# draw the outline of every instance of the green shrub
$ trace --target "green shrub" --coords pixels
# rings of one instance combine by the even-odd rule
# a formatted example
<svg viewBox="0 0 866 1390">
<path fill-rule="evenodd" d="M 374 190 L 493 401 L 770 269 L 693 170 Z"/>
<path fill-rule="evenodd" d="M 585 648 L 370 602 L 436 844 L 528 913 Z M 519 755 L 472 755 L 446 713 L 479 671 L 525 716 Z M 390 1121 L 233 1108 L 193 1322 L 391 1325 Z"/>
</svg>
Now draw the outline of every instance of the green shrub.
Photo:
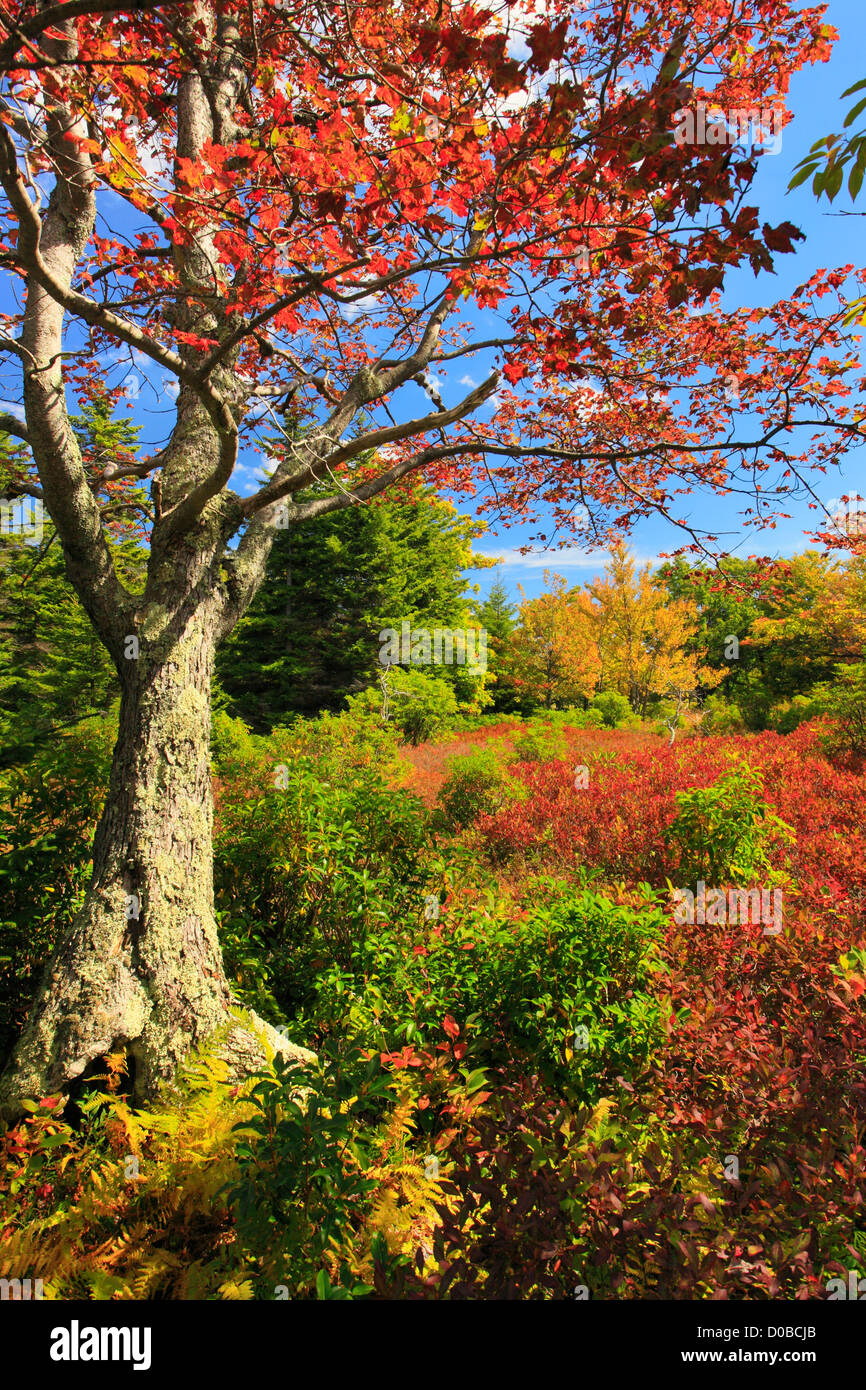
<svg viewBox="0 0 866 1390">
<path fill-rule="evenodd" d="M 859 756 L 866 754 L 866 661 L 850 666 L 837 666 L 834 682 L 812 693 L 832 722 L 832 729 L 824 738 L 825 747 L 831 756 L 842 752 L 853 753 Z"/>
<path fill-rule="evenodd" d="M 241 1248 L 255 1259 L 263 1286 L 284 1288 L 291 1297 L 307 1296 L 314 1287 L 319 1298 L 350 1299 L 372 1293 L 374 1289 L 360 1281 L 348 1262 L 334 1257 L 341 1247 L 351 1247 L 378 1184 L 363 1171 L 373 1158 L 370 1149 L 375 1133 L 369 1122 L 371 1107 L 388 1095 L 389 1081 L 374 1057 L 367 1065 L 360 1085 L 340 1066 L 321 1058 L 305 1067 L 300 1075 L 276 1058 L 272 1073 L 263 1075 L 247 1095 L 255 1113 L 236 1124 L 238 1177 L 224 1188 Z M 331 1267 L 339 1262 L 336 1283 L 331 1281 Z"/>
<path fill-rule="evenodd" d="M 595 695 L 591 703 L 591 708 L 601 714 L 602 726 L 606 728 L 615 728 L 629 725 L 635 721 L 628 699 L 624 696 L 614 691 L 602 691 Z"/>
<path fill-rule="evenodd" d="M 771 857 L 776 847 L 794 843 L 794 829 L 772 813 L 764 797 L 760 774 L 742 762 L 711 786 L 675 793 L 679 814 L 667 829 L 666 839 L 679 853 L 681 871 L 689 881 L 701 880 L 712 886 L 727 884 L 746 886 L 754 884 L 757 876 L 774 877 Z"/>
<path fill-rule="evenodd" d="M 458 702 L 453 686 L 434 676 L 408 667 L 394 666 L 386 675 L 387 697 L 378 684 L 350 697 L 347 702 L 347 709 L 351 717 L 369 722 L 371 718 L 399 729 L 405 741 L 413 745 L 429 740 L 443 728 L 451 724 L 458 714 Z"/>
<path fill-rule="evenodd" d="M 566 711 L 565 723 L 572 727 L 580 729 L 591 729 L 604 727 L 604 720 L 602 712 L 594 707 L 583 710 Z"/>
<path fill-rule="evenodd" d="M 311 719 L 297 717 L 288 727 L 277 727 L 260 743 L 261 751 L 275 762 L 290 762 L 298 753 L 315 760 L 322 778 L 341 782 L 372 769 L 381 776 L 394 776 L 402 766 L 397 755 L 398 731 L 392 723 L 383 724 L 376 711 L 369 711 L 360 715 L 356 712 L 348 711 L 337 715 L 327 712 Z"/>
<path fill-rule="evenodd" d="M 213 711 L 211 725 L 211 757 L 216 770 L 222 774 L 230 774 L 238 765 L 248 761 L 254 756 L 256 745 L 256 737 L 242 719 L 233 717 L 224 710 Z"/>
<path fill-rule="evenodd" d="M 820 716 L 826 712 L 826 701 L 815 694 L 800 694 L 773 707 L 768 718 L 769 727 L 781 734 L 788 734 L 794 731 L 800 724 Z"/>
<path fill-rule="evenodd" d="M 529 725 L 526 731 L 515 739 L 513 746 L 513 757 L 517 762 L 546 762 L 568 757 L 567 743 L 561 729 L 556 729 L 551 724 Z"/>
<path fill-rule="evenodd" d="M 590 707 L 583 709 L 576 707 L 569 707 L 562 709 L 547 710 L 541 715 L 536 716 L 545 726 L 549 726 L 556 730 L 563 731 L 569 728 L 580 729 L 601 728 L 603 724 L 603 718 L 601 712 L 597 709 Z"/>
<path fill-rule="evenodd" d="M 308 993 L 314 971 L 333 962 L 347 964 L 360 940 L 396 915 L 418 914 L 428 871 L 430 834 L 427 813 L 418 798 L 388 786 L 380 772 L 371 767 L 347 773 L 342 781 L 323 777 L 321 765 L 307 755 L 295 754 L 290 763 L 259 762 L 255 775 L 223 788 L 215 837 L 215 891 L 227 968 L 243 1000 L 254 1008 L 275 1006 L 288 1014 Z M 259 795 L 248 794 L 257 785 Z"/>
<path fill-rule="evenodd" d="M 658 1004 L 650 986 L 665 922 L 663 912 L 648 890 L 639 908 L 621 906 L 600 895 L 554 879 L 541 878 L 525 886 L 516 904 L 493 892 L 482 902 L 453 898 L 445 905 L 440 933 L 402 931 L 395 925 L 367 937 L 356 953 L 350 979 L 335 971 L 320 978 L 315 1009 L 298 1034 L 309 1037 L 317 1022 L 329 1016 L 352 1044 L 385 1051 L 438 1044 L 446 1015 L 455 1022 L 467 1046 L 466 1068 L 514 1067 L 516 1074 L 538 1074 L 585 1100 L 595 1097 L 620 1073 L 631 1074 L 650 1056 L 660 1037 Z"/>
<path fill-rule="evenodd" d="M 743 733 L 746 728 L 745 720 L 738 706 L 726 700 L 721 694 L 709 695 L 704 702 L 699 728 L 701 733 L 706 735 L 715 734 L 723 735 Z"/>
<path fill-rule="evenodd" d="M 454 830 L 468 826 L 482 814 L 491 814 L 511 800 L 519 799 L 523 791 L 522 784 L 507 772 L 499 752 L 491 748 L 483 748 L 465 755 L 456 755 L 448 759 L 448 774 L 440 790 L 437 801 L 447 825 Z"/>
</svg>

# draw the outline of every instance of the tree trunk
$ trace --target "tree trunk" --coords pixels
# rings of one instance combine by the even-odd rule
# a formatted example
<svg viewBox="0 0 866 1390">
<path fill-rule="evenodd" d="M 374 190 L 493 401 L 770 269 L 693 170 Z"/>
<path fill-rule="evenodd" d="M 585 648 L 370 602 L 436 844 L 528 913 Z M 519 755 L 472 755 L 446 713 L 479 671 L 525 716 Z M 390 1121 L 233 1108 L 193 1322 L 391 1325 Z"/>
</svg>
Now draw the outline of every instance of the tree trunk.
<svg viewBox="0 0 866 1390">
<path fill-rule="evenodd" d="M 184 621 L 169 623 L 165 610 L 151 603 L 144 614 L 138 659 L 131 654 L 125 665 L 119 729 L 106 805 L 95 836 L 93 877 L 84 904 L 50 962 L 21 1038 L 0 1085 L 0 1106 L 9 1118 L 20 1112 L 20 1099 L 56 1093 L 109 1051 L 127 1048 L 138 1098 L 152 1097 L 160 1082 L 171 1077 L 184 1054 L 225 1025 L 227 1033 L 216 1048 L 238 1076 L 265 1061 L 268 1048 L 295 1060 L 313 1055 L 286 1043 L 271 1026 L 251 1015 L 247 1029 L 230 1014 L 231 998 L 222 963 L 213 906 L 210 710 L 214 615 L 205 604 Z"/>
</svg>

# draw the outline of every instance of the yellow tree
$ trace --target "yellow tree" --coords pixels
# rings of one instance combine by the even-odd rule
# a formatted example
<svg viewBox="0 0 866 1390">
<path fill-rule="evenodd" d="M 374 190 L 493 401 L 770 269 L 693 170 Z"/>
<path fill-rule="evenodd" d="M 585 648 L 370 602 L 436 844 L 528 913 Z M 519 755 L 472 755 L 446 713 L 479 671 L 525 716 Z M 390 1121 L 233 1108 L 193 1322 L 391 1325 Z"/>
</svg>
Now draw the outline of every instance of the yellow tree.
<svg viewBox="0 0 866 1390">
<path fill-rule="evenodd" d="M 509 672 L 512 682 L 540 700 L 549 708 L 556 704 L 569 705 L 582 698 L 589 698 L 596 688 L 599 672 L 599 659 L 593 629 L 591 607 L 586 595 L 569 590 L 564 578 L 544 570 L 544 582 L 548 591 L 535 599 L 527 599 L 520 585 L 519 625 L 508 639 Z"/>
<path fill-rule="evenodd" d="M 679 708 L 698 685 L 716 685 L 722 674 L 699 664 L 698 656 L 685 652 L 685 644 L 697 628 L 697 611 L 694 604 L 685 600 L 671 600 L 667 592 L 653 580 L 649 563 L 637 571 L 635 559 L 623 544 L 613 547 L 603 577 L 587 586 L 601 688 L 625 694 L 636 714 L 645 714 L 651 696 L 674 696 Z"/>
<path fill-rule="evenodd" d="M 768 587 L 773 613 L 755 619 L 749 641 L 771 653 L 774 679 L 780 694 L 791 694 L 831 677 L 835 665 L 862 661 L 866 644 L 866 556 L 854 555 L 842 560 L 814 551 L 808 551 L 779 563 Z"/>
</svg>

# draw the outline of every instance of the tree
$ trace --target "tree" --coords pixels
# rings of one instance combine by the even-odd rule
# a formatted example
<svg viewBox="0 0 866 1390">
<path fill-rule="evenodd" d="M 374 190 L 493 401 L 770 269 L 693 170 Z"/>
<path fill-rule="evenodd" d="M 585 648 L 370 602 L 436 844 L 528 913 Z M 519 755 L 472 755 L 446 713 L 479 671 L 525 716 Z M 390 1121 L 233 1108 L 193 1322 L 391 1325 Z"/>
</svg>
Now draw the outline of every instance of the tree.
<svg viewBox="0 0 866 1390">
<path fill-rule="evenodd" d="M 809 691 L 815 684 L 830 680 L 839 664 L 860 662 L 866 642 L 866 559 L 853 556 L 844 561 L 809 550 L 775 566 L 765 584 L 766 596 L 762 612 L 754 621 L 750 640 L 764 656 L 765 679 L 771 699 L 786 698 Z"/>
<path fill-rule="evenodd" d="M 651 697 L 674 696 L 678 713 L 685 699 L 702 683 L 705 687 L 718 683 L 720 674 L 698 664 L 696 656 L 687 651 L 687 642 L 697 626 L 696 607 L 683 599 L 672 601 L 662 584 L 652 577 L 649 563 L 636 572 L 636 564 L 623 544 L 613 548 L 604 576 L 587 587 L 592 601 L 592 619 L 602 685 L 627 697 L 634 712 L 645 715 Z"/>
<path fill-rule="evenodd" d="M 838 663 L 858 661 L 866 638 L 863 615 L 866 610 L 866 572 L 863 557 L 833 558 L 811 550 L 767 566 L 726 558 L 722 573 L 699 566 L 691 567 L 682 562 L 661 567 L 658 576 L 671 596 L 695 604 L 698 620 L 685 649 L 715 670 L 725 671 L 723 693 L 739 707 L 750 728 L 767 728 L 773 705 L 809 693 L 816 684 L 830 680 Z"/>
<path fill-rule="evenodd" d="M 508 592 L 501 578 L 497 578 L 491 587 L 490 592 L 484 602 L 476 605 L 477 621 L 487 630 L 489 640 L 499 643 L 504 642 L 515 628 L 515 607 L 508 600 Z"/>
<path fill-rule="evenodd" d="M 695 620 L 692 633 L 686 641 L 686 649 L 711 665 L 721 667 L 726 661 L 730 662 L 730 682 L 749 662 L 749 650 L 746 642 L 756 618 L 764 611 L 761 606 L 762 588 L 761 577 L 767 573 L 765 567 L 730 556 L 725 558 L 723 572 L 701 564 L 691 565 L 683 558 L 660 565 L 656 577 L 673 600 L 685 600 L 693 607 Z M 736 661 L 731 661 L 732 636 L 742 649 Z"/>
<path fill-rule="evenodd" d="M 509 600 L 507 588 L 501 578 L 496 578 L 484 603 L 474 603 L 474 618 L 487 635 L 488 661 L 492 669 L 492 705 L 498 711 L 513 709 L 517 692 L 512 682 L 508 666 L 509 639 L 515 628 L 516 608 Z"/>
<path fill-rule="evenodd" d="M 220 649 L 216 669 L 232 713 L 241 716 L 257 730 L 267 730 L 294 714 L 341 708 L 346 696 L 377 681 L 380 632 L 390 627 L 399 630 L 404 619 L 417 627 L 454 629 L 463 625 L 467 610 L 465 570 L 488 563 L 472 553 L 472 541 L 484 527 L 457 513 L 453 504 L 411 478 L 398 494 L 376 499 L 366 506 L 337 510 L 318 520 L 279 532 L 271 550 L 262 586 L 244 617 Z M 460 667 L 441 666 L 435 672 L 453 681 Z"/>
<path fill-rule="evenodd" d="M 64 564 L 55 529 L 48 518 L 43 520 L 41 540 L 7 537 L 0 549 L 0 737 L 3 745 L 0 767 L 27 760 L 56 730 L 105 709 L 121 694 L 116 671 L 64 572 Z M 134 445 L 139 430 L 128 421 L 111 419 L 112 402 L 105 398 L 87 402 L 81 416 L 71 418 L 82 452 L 110 457 Z M 147 556 L 134 513 L 125 512 L 109 520 L 108 541 L 116 569 L 130 589 L 141 588 Z M 0 494 L 4 486 L 3 474 L 11 455 L 7 449 L 0 458 Z"/>
<path fill-rule="evenodd" d="M 549 709 L 556 704 L 571 705 L 590 696 L 595 688 L 600 666 L 593 641 L 589 605 L 582 595 L 569 590 L 565 579 L 544 570 L 544 581 L 549 592 L 533 600 L 526 599 L 520 586 L 522 601 L 519 607 L 519 625 L 510 636 L 508 669 L 511 682 L 528 694 L 534 703 L 541 702 Z"/>
<path fill-rule="evenodd" d="M 88 897 L 52 962 L 1 1086 L 4 1106 L 65 1086 L 110 1048 L 128 1049 L 139 1095 L 151 1092 L 192 1045 L 230 1024 L 225 1051 L 237 1071 L 263 1056 L 261 1033 L 285 1053 L 279 1034 L 255 1023 L 233 1026 L 213 913 L 208 711 L 215 650 L 254 599 L 279 522 L 298 525 L 368 500 L 413 471 L 454 487 L 490 480 L 493 505 L 522 519 L 551 511 L 558 528 L 595 541 L 658 510 L 694 544 L 714 544 L 677 514 L 683 488 L 749 486 L 765 463 L 781 477 L 761 476 L 761 523 L 803 475 L 797 423 L 815 424 L 813 454 L 824 468 L 860 437 L 857 411 L 843 416 L 842 274 L 819 272 L 793 299 L 766 312 L 722 312 L 719 296 L 729 265 L 769 270 L 800 234 L 788 222 L 773 228 L 742 200 L 757 165 L 751 149 L 676 142 L 673 119 L 685 102 L 782 106 L 792 70 L 826 57 L 836 32 L 792 0 L 746 0 L 734 10 L 665 0 L 652 17 L 620 0 L 585 9 L 550 3 L 479 8 L 462 0 L 190 0 L 10 2 L 0 20 L 0 161 L 4 264 L 24 308 L 7 316 L 0 346 L 16 375 L 3 394 L 24 399 L 26 425 L 10 414 L 0 425 L 31 448 L 13 486 L 43 501 L 58 535 L 68 576 L 117 670 L 121 688 L 120 731 Z M 81 453 L 66 398 L 106 378 L 127 355 L 158 392 L 174 386 L 167 438 L 106 461 Z M 119 576 L 106 535 L 108 514 L 134 502 L 129 482 L 150 479 L 149 560 L 143 593 Z M 271 478 L 248 497 L 231 487 L 237 462 L 275 424 L 285 432 Z M 461 398 L 442 383 L 452 364 L 480 375 Z M 743 406 L 743 434 L 732 430 L 726 389 L 736 373 Z M 330 479 L 337 491 L 303 501 L 304 491 Z M 476 308 L 497 324 L 482 334 Z"/>
</svg>

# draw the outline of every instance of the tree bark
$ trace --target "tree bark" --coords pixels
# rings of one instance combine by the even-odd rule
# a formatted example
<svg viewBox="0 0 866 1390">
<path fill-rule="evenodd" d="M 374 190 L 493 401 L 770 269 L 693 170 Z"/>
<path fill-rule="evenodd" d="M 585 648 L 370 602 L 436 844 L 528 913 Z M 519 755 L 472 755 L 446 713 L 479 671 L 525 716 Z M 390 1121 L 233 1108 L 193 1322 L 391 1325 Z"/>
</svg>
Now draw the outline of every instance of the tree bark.
<svg viewBox="0 0 866 1390">
<path fill-rule="evenodd" d="M 138 1099 L 151 1098 L 189 1050 L 224 1029 L 216 1049 L 238 1076 L 265 1062 L 269 1049 L 297 1062 L 313 1055 L 284 1041 L 271 1026 L 251 1014 L 246 1027 L 230 1013 L 232 1000 L 222 963 L 213 904 L 212 839 L 213 814 L 210 769 L 210 692 L 219 596 L 215 592 L 188 612 L 173 617 L 158 603 L 147 604 L 137 633 L 129 634 L 120 671 L 123 685 L 119 730 L 105 807 L 95 836 L 92 881 L 81 910 L 51 959 L 19 1044 L 0 1083 L 0 1108 L 9 1119 L 20 1113 L 20 1100 L 60 1092 L 99 1058 L 112 1051 L 127 1049 Z"/>
</svg>

